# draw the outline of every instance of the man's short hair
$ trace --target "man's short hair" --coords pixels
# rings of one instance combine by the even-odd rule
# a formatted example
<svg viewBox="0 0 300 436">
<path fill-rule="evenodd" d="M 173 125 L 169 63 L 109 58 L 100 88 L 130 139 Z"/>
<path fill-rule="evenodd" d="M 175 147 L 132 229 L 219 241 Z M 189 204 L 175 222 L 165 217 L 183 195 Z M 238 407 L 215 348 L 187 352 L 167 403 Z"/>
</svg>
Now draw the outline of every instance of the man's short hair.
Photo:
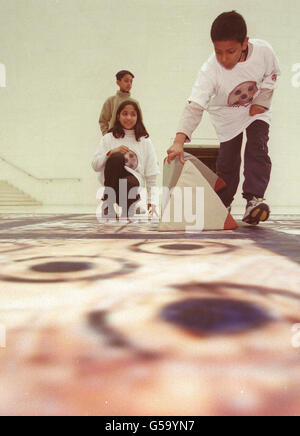
<svg viewBox="0 0 300 436">
<path fill-rule="evenodd" d="M 247 27 L 246 23 L 244 19 L 240 14 L 234 11 L 223 13 L 216 18 L 212 26 L 211 31 L 211 38 L 213 42 L 234 40 L 239 42 L 242 44 L 247 36 Z"/>
<path fill-rule="evenodd" d="M 122 70 L 120 71 L 116 74 L 116 76 L 117 80 L 121 80 L 124 76 L 128 74 L 131 75 L 132 78 L 136 77 L 129 71 L 127 70 Z"/>
</svg>

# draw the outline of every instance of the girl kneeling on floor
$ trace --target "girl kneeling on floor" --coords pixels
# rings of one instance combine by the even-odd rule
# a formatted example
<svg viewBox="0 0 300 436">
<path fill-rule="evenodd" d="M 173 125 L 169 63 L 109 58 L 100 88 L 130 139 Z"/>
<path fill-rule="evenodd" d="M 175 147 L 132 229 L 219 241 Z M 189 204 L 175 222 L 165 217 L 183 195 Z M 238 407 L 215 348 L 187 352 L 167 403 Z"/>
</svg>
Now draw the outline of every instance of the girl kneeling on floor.
<svg viewBox="0 0 300 436">
<path fill-rule="evenodd" d="M 99 179 L 102 185 L 105 186 L 102 209 L 102 216 L 108 218 L 116 218 L 116 214 L 113 206 L 115 202 L 122 207 L 122 218 L 131 217 L 135 214 L 136 204 L 140 199 L 139 188 L 146 185 L 148 197 L 148 210 L 155 210 L 155 206 L 152 202 L 151 195 L 151 188 L 156 187 L 156 177 L 159 173 L 159 169 L 155 150 L 148 133 L 142 121 L 140 111 L 136 103 L 132 101 L 125 101 L 119 106 L 116 116 L 116 121 L 113 127 L 102 139 L 98 150 L 94 157 L 92 164 L 93 169 L 99 173 Z"/>
</svg>

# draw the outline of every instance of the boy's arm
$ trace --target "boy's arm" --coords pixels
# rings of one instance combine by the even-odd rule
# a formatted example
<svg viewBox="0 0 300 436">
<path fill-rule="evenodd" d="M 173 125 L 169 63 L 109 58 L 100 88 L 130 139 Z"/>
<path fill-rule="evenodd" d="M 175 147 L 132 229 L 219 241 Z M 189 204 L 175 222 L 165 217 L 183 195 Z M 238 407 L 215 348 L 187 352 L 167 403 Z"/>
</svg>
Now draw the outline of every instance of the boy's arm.
<svg viewBox="0 0 300 436">
<path fill-rule="evenodd" d="M 261 91 L 259 95 L 253 100 L 250 110 L 250 116 L 252 116 L 263 113 L 270 109 L 274 90 L 265 89 L 261 89 Z"/>
<path fill-rule="evenodd" d="M 193 133 L 201 122 L 203 116 L 204 108 L 196 102 L 189 101 L 185 107 L 180 120 L 177 132 L 185 133 L 186 137 L 185 142 L 190 142 Z"/>
<path fill-rule="evenodd" d="M 250 115 L 255 115 L 258 113 L 262 113 L 270 109 L 273 95 L 277 84 L 277 80 L 281 73 L 279 63 L 277 58 L 271 46 L 268 44 L 265 54 L 266 58 L 266 72 L 263 80 L 261 86 L 261 90 L 258 96 L 253 100 L 252 105 L 250 109 Z"/>
<path fill-rule="evenodd" d="M 168 161 L 169 163 L 178 156 L 182 164 L 184 164 L 184 142 L 190 142 L 193 133 L 201 121 L 203 116 L 204 108 L 198 104 L 194 102 L 188 102 L 184 109 L 183 113 L 180 120 L 175 140 L 171 148 L 167 151 L 168 155 Z"/>
<path fill-rule="evenodd" d="M 112 115 L 112 111 L 111 106 L 109 98 L 104 104 L 102 108 L 102 110 L 99 119 L 100 128 L 103 135 L 103 136 L 108 133 L 109 129 L 109 123 L 111 119 Z"/>
<path fill-rule="evenodd" d="M 272 99 L 274 92 L 274 90 L 266 89 L 261 89 L 261 91 L 259 95 L 253 100 L 252 104 L 255 105 L 259 105 L 267 109 L 269 109 L 271 106 Z"/>
</svg>

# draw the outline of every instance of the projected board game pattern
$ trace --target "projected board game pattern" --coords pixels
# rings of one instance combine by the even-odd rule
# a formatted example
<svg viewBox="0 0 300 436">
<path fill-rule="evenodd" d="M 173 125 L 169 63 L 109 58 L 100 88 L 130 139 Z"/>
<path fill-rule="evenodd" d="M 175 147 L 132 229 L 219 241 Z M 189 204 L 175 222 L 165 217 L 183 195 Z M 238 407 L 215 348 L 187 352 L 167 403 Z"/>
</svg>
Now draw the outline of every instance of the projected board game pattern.
<svg viewBox="0 0 300 436">
<path fill-rule="evenodd" d="M 300 377 L 299 372 L 300 350 L 292 346 L 292 326 L 300 322 L 299 222 L 296 218 L 267 223 L 261 228 L 240 227 L 237 231 L 206 232 L 199 234 L 160 234 L 155 223 L 132 224 L 120 226 L 99 224 L 93 215 L 54 216 L 2 215 L 0 225 L 0 324 L 7 327 L 7 347 L 0 350 L 0 414 L 46 414 L 159 415 L 244 414 L 299 414 Z"/>
</svg>

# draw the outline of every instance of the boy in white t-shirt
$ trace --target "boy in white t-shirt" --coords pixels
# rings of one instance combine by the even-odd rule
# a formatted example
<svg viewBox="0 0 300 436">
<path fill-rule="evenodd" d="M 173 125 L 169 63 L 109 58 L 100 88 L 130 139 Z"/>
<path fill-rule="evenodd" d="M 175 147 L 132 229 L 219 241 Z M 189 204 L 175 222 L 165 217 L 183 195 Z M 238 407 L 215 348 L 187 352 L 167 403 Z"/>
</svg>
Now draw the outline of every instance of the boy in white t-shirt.
<svg viewBox="0 0 300 436">
<path fill-rule="evenodd" d="M 208 111 L 220 140 L 220 151 L 217 163 L 217 173 L 228 185 L 218 193 L 225 206 L 230 209 L 240 181 L 241 151 L 244 130 L 246 130 L 247 140 L 245 154 L 243 196 L 247 201 L 246 210 L 243 221 L 253 225 L 268 219 L 270 212 L 269 206 L 265 203 L 263 198 L 269 182 L 272 164 L 268 153 L 269 127 L 271 120 L 271 113 L 270 109 L 272 97 L 280 71 L 278 61 L 271 46 L 265 41 L 247 38 L 247 26 L 242 16 L 236 11 L 222 13 L 214 22 L 211 31 L 211 36 L 214 46 L 215 52 L 202 67 L 193 88 L 191 96 L 184 110 L 173 146 L 168 151 L 168 161 L 170 162 L 178 156 L 183 164 L 184 143 L 190 141 L 192 134 L 202 119 L 204 110 Z"/>
</svg>

